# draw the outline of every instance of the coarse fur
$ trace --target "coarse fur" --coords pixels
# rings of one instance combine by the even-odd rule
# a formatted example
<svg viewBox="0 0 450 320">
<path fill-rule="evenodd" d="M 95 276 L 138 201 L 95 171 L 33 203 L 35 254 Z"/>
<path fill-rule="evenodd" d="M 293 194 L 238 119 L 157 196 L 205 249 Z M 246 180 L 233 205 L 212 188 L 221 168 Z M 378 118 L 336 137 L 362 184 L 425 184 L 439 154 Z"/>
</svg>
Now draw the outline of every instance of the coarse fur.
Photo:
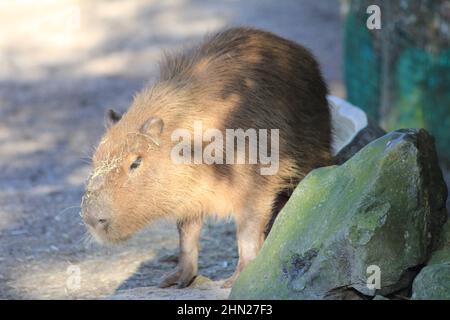
<svg viewBox="0 0 450 320">
<path fill-rule="evenodd" d="M 309 51 L 297 44 L 268 32 L 250 28 L 232 28 L 208 37 L 199 45 L 179 53 L 167 55 L 161 64 L 160 78 L 154 85 L 138 93 L 129 109 L 122 117 L 114 112 L 110 114 L 112 125 L 107 129 L 93 157 L 93 171 L 82 202 L 83 216 L 91 232 L 101 241 L 114 243 L 125 240 L 155 219 L 171 217 L 177 221 L 180 237 L 180 255 L 178 268 L 161 281 L 162 288 L 176 283 L 180 287 L 187 287 L 197 272 L 198 240 L 203 219 L 210 214 L 225 217 L 231 216 L 236 220 L 239 252 L 239 262 L 235 273 L 225 284 L 230 285 L 243 267 L 257 255 L 274 216 L 282 207 L 297 184 L 313 169 L 331 164 L 331 121 L 326 97 L 327 89 L 317 63 Z M 193 130 L 194 121 L 202 121 L 204 130 L 215 127 L 223 132 L 227 129 L 279 129 L 279 171 L 274 175 L 260 175 L 260 165 L 202 164 L 176 164 L 171 161 L 170 154 L 172 148 L 171 133 L 178 128 Z"/>
</svg>

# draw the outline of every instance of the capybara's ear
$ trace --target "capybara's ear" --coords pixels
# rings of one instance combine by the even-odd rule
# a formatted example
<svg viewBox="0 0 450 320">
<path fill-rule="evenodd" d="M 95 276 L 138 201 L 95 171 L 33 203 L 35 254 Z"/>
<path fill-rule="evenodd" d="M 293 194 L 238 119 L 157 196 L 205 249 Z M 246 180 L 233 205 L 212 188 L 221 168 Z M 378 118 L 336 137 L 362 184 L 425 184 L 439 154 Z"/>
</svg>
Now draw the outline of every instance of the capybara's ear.
<svg viewBox="0 0 450 320">
<path fill-rule="evenodd" d="M 149 135 L 155 138 L 158 138 L 163 131 L 164 123 L 162 119 L 154 117 L 150 117 L 142 126 L 141 129 L 141 133 L 143 133 L 147 135 Z"/>
<path fill-rule="evenodd" d="M 110 127 L 119 121 L 122 117 L 122 114 L 119 113 L 111 109 L 109 109 L 105 118 L 105 124 L 108 129 Z"/>
</svg>

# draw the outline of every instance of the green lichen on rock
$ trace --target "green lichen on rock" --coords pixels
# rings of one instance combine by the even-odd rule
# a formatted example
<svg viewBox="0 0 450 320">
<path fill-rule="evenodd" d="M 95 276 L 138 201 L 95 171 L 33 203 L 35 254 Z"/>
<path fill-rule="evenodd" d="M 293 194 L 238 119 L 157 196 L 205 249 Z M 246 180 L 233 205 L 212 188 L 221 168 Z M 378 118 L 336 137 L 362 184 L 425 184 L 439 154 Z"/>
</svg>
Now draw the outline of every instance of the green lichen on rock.
<svg viewBox="0 0 450 320">
<path fill-rule="evenodd" d="M 437 246 L 437 237 L 446 218 L 445 203 L 447 192 L 437 160 L 432 138 L 423 130 L 400 130 L 386 135 L 369 144 L 343 165 L 323 168 L 312 171 L 298 186 L 277 219 L 258 257 L 245 268 L 235 283 L 230 294 L 230 299 L 304 299 L 345 298 L 350 290 L 366 295 L 386 295 L 409 286 L 412 282 L 408 272 L 427 261 L 433 248 Z M 377 265 L 381 271 L 381 290 L 367 288 L 367 267 Z"/>
<path fill-rule="evenodd" d="M 443 233 L 441 246 L 432 256 L 426 267 L 421 270 L 421 271 L 415 279 L 413 285 L 413 293 L 412 298 L 418 300 L 430 299 L 435 300 L 450 300 L 450 220 L 444 227 L 444 233 Z"/>
</svg>

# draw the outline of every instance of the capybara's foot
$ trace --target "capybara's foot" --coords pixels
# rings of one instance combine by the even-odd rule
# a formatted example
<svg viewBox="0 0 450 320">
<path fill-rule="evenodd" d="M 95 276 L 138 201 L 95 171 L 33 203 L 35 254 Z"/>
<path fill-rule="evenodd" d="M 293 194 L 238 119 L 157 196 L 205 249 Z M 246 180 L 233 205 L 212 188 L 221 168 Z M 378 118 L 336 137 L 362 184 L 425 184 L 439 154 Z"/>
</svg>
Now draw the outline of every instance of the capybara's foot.
<svg viewBox="0 0 450 320">
<path fill-rule="evenodd" d="M 183 288 L 187 287 L 192 283 L 196 276 L 195 272 L 183 271 L 178 268 L 176 270 L 170 273 L 164 277 L 163 278 L 158 286 L 158 287 L 162 288 L 166 288 L 175 285 L 179 288 Z"/>
<path fill-rule="evenodd" d="M 176 284 L 180 276 L 181 272 L 180 270 L 176 269 L 176 270 L 164 276 L 160 282 L 158 286 L 160 288 L 166 288 Z"/>
</svg>

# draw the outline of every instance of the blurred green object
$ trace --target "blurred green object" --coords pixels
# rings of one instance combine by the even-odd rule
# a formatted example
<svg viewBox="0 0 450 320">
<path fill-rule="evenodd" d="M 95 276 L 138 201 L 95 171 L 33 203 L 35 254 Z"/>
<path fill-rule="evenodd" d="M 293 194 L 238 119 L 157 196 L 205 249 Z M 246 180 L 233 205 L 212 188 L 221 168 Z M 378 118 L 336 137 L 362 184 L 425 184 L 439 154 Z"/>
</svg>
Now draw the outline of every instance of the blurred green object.
<svg viewBox="0 0 450 320">
<path fill-rule="evenodd" d="M 362 107 L 374 120 L 379 120 L 379 114 L 378 110 L 380 103 L 380 61 L 373 46 L 373 42 L 370 32 L 365 26 L 366 16 L 360 16 L 349 14 L 346 20 L 344 28 L 345 36 L 345 80 L 347 91 L 347 100 L 356 105 Z M 356 46 L 359 50 L 353 50 Z M 360 21 L 362 17 L 364 21 Z"/>
<path fill-rule="evenodd" d="M 344 28 L 344 73 L 348 100 L 353 104 L 361 107 L 385 129 L 389 131 L 406 127 L 425 128 L 431 132 L 435 138 L 440 158 L 450 162 L 450 0 L 405 0 L 399 1 L 377 0 L 347 0 L 342 2 L 346 9 Z M 366 11 L 370 5 L 378 5 L 381 11 L 381 29 L 369 30 L 366 23 L 371 14 Z"/>
</svg>

